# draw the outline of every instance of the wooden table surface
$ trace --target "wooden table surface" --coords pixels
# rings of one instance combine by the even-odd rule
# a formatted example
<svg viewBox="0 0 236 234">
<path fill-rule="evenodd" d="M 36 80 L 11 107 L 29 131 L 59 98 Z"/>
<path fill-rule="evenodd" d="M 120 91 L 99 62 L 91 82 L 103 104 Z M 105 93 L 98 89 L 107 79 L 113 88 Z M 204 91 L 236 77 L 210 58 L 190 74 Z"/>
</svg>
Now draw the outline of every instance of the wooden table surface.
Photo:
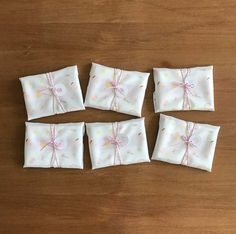
<svg viewBox="0 0 236 234">
<path fill-rule="evenodd" d="M 0 156 L 0 233 L 135 233 L 236 233 L 236 74 L 236 2 L 232 0 L 201 0 L 134 1 L 118 0 L 113 1 L 103 0 L 63 0 L 20 1 L 0 0 L 1 5 L 0 12 L 0 113 L 1 127 Z M 23 169 L 25 120 L 27 120 L 22 91 L 18 77 L 51 71 L 71 65 L 77 64 L 80 70 L 80 78 L 83 94 L 85 95 L 90 67 L 92 61 L 106 65 L 125 69 L 151 72 L 143 108 L 145 118 L 149 149 L 151 156 L 158 131 L 159 114 L 154 113 L 152 96 L 154 89 L 152 67 L 181 67 L 214 64 L 215 104 L 216 112 L 168 112 L 167 114 L 187 120 L 221 126 L 212 173 L 186 167 L 173 165 L 157 161 L 149 163 L 92 170 L 88 151 L 87 136 L 84 137 L 85 146 L 84 161 L 86 170 L 54 169 Z M 118 113 L 87 108 L 86 111 L 70 113 L 38 119 L 33 122 L 43 122 L 54 123 L 83 121 L 87 122 L 128 120 L 134 117 Z"/>
</svg>

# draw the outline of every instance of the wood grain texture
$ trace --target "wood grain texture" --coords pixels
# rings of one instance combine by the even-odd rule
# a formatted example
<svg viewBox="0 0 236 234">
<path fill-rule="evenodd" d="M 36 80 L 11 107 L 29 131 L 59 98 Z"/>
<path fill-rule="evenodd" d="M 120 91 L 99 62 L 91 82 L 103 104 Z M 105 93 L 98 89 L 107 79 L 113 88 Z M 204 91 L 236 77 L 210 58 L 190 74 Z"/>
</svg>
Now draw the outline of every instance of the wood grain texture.
<svg viewBox="0 0 236 234">
<path fill-rule="evenodd" d="M 236 2 L 232 0 L 204 0 L 200 1 L 168 0 L 164 1 L 118 0 L 60 0 L 20 1 L 0 0 L 1 5 L 0 12 L 0 110 L 1 130 L 0 153 L 0 233 L 148 233 L 236 233 L 236 75 Z M 85 170 L 43 169 L 22 169 L 23 161 L 24 125 L 26 114 L 21 86 L 18 77 L 55 70 L 70 65 L 77 64 L 80 70 L 80 77 L 83 93 L 85 95 L 90 67 L 92 61 L 106 65 L 130 70 L 151 71 L 153 67 L 178 67 L 214 64 L 215 101 L 216 112 L 169 112 L 170 115 L 188 120 L 221 126 L 212 173 L 185 167 L 160 162 L 108 168 L 92 171 L 90 161 L 86 135 L 84 159 Z M 69 113 L 40 119 L 35 121 L 54 123 L 84 121 L 88 122 L 128 120 L 134 117 L 128 115 L 88 108 L 86 111 Z M 146 118 L 146 125 L 150 155 L 153 150 L 158 128 L 159 114 L 154 114 L 152 96 L 154 89 L 153 75 L 150 76 L 142 113 Z"/>
</svg>

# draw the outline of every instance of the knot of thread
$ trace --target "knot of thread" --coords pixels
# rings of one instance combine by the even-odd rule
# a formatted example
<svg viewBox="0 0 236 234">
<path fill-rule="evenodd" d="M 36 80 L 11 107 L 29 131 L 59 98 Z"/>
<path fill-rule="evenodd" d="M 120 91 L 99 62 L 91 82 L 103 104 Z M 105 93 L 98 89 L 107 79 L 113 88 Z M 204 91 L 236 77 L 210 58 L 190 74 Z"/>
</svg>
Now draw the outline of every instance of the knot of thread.
<svg viewBox="0 0 236 234">
<path fill-rule="evenodd" d="M 182 86 L 184 90 L 184 92 L 186 92 L 191 93 L 191 89 L 194 88 L 194 85 L 187 82 L 183 83 L 181 83 L 180 86 Z"/>
<path fill-rule="evenodd" d="M 54 149 L 59 150 L 60 148 L 60 143 L 58 143 L 54 140 L 56 139 L 52 139 L 52 140 L 48 142 L 48 145 L 52 147 Z"/>
<path fill-rule="evenodd" d="M 120 147 L 122 143 L 122 141 L 116 137 L 108 137 L 108 142 L 116 147 Z"/>
<path fill-rule="evenodd" d="M 191 137 L 181 136 L 181 138 L 184 142 L 185 144 L 191 147 L 195 147 L 195 145 L 191 139 L 189 138 Z"/>
<path fill-rule="evenodd" d="M 49 88 L 48 89 L 52 92 L 54 96 L 58 94 L 57 93 L 61 92 L 63 90 L 61 88 L 57 88 L 54 86 L 49 86 Z"/>
</svg>

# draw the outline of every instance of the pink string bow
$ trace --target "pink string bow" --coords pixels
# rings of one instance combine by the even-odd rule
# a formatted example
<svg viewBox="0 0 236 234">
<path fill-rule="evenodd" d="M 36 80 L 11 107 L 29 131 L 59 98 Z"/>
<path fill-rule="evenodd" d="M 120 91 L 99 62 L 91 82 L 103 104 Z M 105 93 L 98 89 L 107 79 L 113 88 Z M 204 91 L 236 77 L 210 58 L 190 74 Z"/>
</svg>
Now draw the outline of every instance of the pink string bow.
<svg viewBox="0 0 236 234">
<path fill-rule="evenodd" d="M 126 144 L 128 144 L 128 138 L 126 137 L 120 137 L 119 134 L 119 130 L 120 128 L 118 123 L 112 123 L 112 132 L 113 136 L 111 136 L 107 137 L 107 142 L 113 145 L 114 145 L 115 149 L 114 160 L 113 164 L 115 165 L 118 164 L 120 165 L 122 163 L 120 153 L 120 148 Z M 116 162 L 118 158 L 118 163 L 116 163 Z"/>
<path fill-rule="evenodd" d="M 65 112 L 66 112 L 65 108 L 63 106 L 62 101 L 59 96 L 58 94 L 61 90 L 61 88 L 57 88 L 55 87 L 54 78 L 52 73 L 47 73 L 45 74 L 48 82 L 48 86 L 47 88 L 40 90 L 43 91 L 48 90 L 50 91 L 53 98 L 53 111 L 55 114 L 55 101 L 64 113 Z"/>
<path fill-rule="evenodd" d="M 50 141 L 45 144 L 41 149 L 42 150 L 48 146 L 50 146 L 52 148 L 52 152 L 51 161 L 50 163 L 51 167 L 59 167 L 59 161 L 56 154 L 56 151 L 62 149 L 61 144 L 61 142 L 57 142 L 56 139 L 56 129 L 54 124 L 50 124 L 50 131 L 51 137 Z"/>
<path fill-rule="evenodd" d="M 189 94 L 194 95 L 191 90 L 192 89 L 194 88 L 194 85 L 190 83 L 189 84 L 186 80 L 189 75 L 190 71 L 187 67 L 186 70 L 185 75 L 184 73 L 184 69 L 180 69 L 180 70 L 182 81 L 180 84 L 180 85 L 183 89 L 184 93 L 183 100 L 183 104 L 182 108 L 183 110 L 188 109 L 190 109 L 191 108 L 189 98 Z"/>
<path fill-rule="evenodd" d="M 191 139 L 192 138 L 195 127 L 195 125 L 194 123 L 192 129 L 190 129 L 190 124 L 188 121 L 186 127 L 186 131 L 185 135 L 181 136 L 182 141 L 185 143 L 185 147 L 186 147 L 184 155 L 181 162 L 182 165 L 187 165 L 188 167 L 189 163 L 189 152 L 190 148 L 196 147 L 196 146 Z"/>
<path fill-rule="evenodd" d="M 110 109 L 116 111 L 118 109 L 118 105 L 117 100 L 119 94 L 124 95 L 124 90 L 120 87 L 120 83 L 122 75 L 122 70 L 118 69 L 114 69 L 113 81 L 111 81 L 109 82 L 111 86 L 111 89 L 113 89 L 113 94 L 114 94 L 110 107 Z"/>
</svg>

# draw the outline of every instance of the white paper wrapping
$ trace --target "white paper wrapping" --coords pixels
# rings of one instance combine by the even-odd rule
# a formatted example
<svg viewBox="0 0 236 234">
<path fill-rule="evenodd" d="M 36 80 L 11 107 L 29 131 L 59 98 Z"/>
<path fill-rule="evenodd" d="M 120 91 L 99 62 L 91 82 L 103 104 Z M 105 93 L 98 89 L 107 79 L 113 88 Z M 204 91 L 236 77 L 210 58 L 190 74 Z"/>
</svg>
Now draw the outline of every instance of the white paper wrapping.
<svg viewBox="0 0 236 234">
<path fill-rule="evenodd" d="M 154 73 L 155 91 L 153 95 L 154 105 L 155 112 L 191 110 L 214 111 L 214 99 L 213 76 L 213 66 L 207 66 L 203 67 L 198 67 L 177 69 L 159 68 L 154 68 L 153 71 Z"/>
<path fill-rule="evenodd" d="M 211 172 L 217 138 L 220 127 L 211 125 L 188 122 L 172 117 L 161 114 L 159 124 L 159 130 L 156 143 L 152 157 L 153 160 L 158 160 L 167 162 L 175 164 L 180 164 L 191 167 L 197 168 Z"/>
<path fill-rule="evenodd" d="M 86 130 L 89 140 L 89 147 L 91 160 L 93 169 L 106 167 L 111 166 L 131 164 L 145 162 L 150 162 L 147 143 L 144 121 L 144 118 L 135 119 L 126 121 L 109 123 L 86 123 Z"/>
<path fill-rule="evenodd" d="M 57 168 L 59 167 L 64 168 L 72 168 L 83 169 L 83 146 L 84 124 L 83 122 L 79 123 L 52 124 L 36 123 L 26 122 L 25 149 L 25 158 L 24 167 L 33 167 L 48 168 L 52 167 Z"/>
<path fill-rule="evenodd" d="M 27 110 L 28 120 L 58 114 L 72 111 L 83 110 L 85 109 L 80 85 L 78 77 L 78 71 L 77 66 L 72 66 L 56 71 L 43 74 L 29 76 L 20 78 L 23 90 L 26 108 Z"/>
<path fill-rule="evenodd" d="M 150 74 L 141 72 L 133 71 L 129 71 L 112 68 L 101 65 L 94 63 L 92 63 L 90 74 L 90 78 L 87 90 L 85 101 L 85 106 L 90 107 L 106 110 L 111 110 L 136 116 L 141 116 L 141 112 L 148 80 Z"/>
</svg>

